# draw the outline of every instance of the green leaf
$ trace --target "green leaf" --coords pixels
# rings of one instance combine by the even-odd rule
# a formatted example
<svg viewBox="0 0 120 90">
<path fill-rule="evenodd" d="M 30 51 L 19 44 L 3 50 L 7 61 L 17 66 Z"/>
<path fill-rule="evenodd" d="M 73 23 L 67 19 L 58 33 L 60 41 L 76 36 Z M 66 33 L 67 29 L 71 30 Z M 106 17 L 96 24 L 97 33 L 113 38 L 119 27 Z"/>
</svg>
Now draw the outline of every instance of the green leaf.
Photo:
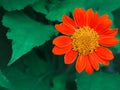
<svg viewBox="0 0 120 90">
<path fill-rule="evenodd" d="M 49 25 L 45 25 L 41 23 L 39 23 L 31 19 L 23 13 L 21 12 L 12 12 L 14 13 L 9 13 L 5 14 L 2 21 L 3 25 L 11 29 L 9 31 L 7 34 L 8 39 L 11 39 L 12 41 L 12 49 L 13 51 L 11 59 L 9 63 L 9 65 L 16 61 L 19 58 L 26 53 L 30 51 L 33 47 L 42 45 L 43 44 L 48 40 L 50 39 L 50 35 L 51 36 L 57 32 L 55 31 L 53 26 Z"/>
<path fill-rule="evenodd" d="M 39 0 L 0 0 L 0 5 L 4 7 L 3 8 L 9 11 L 19 10 L 23 9 L 27 6 L 33 4 Z"/>
<path fill-rule="evenodd" d="M 77 78 L 76 81 L 78 90 L 118 90 L 119 86 L 120 79 L 120 75 L 118 74 L 114 74 L 116 73 L 112 74 L 103 72 L 97 72 L 91 75 L 87 75 L 86 73 L 77 74 Z"/>
<path fill-rule="evenodd" d="M 0 86 L 3 87 L 7 88 L 11 88 L 11 84 L 10 81 L 5 77 L 7 76 L 3 76 L 5 75 L 0 71 Z"/>
<path fill-rule="evenodd" d="M 50 0 L 50 4 L 49 4 L 46 6 L 48 10 L 48 13 L 46 14 L 46 18 L 52 21 L 59 20 L 57 21 L 61 21 L 62 15 L 67 14 L 69 15 L 69 13 L 74 11 L 75 8 L 82 8 L 86 9 L 91 8 L 95 10 L 95 11 L 102 12 L 100 11 L 105 12 L 109 12 L 109 13 L 120 7 L 120 1 L 118 0 L 111 1 L 107 0 L 106 1 L 102 0 L 61 0 L 63 1 L 55 0 Z"/>
<path fill-rule="evenodd" d="M 39 2 L 36 2 L 36 3 L 32 5 L 32 8 L 37 12 L 44 13 L 42 14 L 47 14 L 48 12 L 46 8 L 47 2 L 47 0 L 39 0 Z"/>
<path fill-rule="evenodd" d="M 61 1 L 57 0 L 52 2 L 52 0 L 51 1 L 51 2 L 48 6 L 49 11 L 47 15 L 46 14 L 46 18 L 52 21 L 59 20 L 57 21 L 61 21 L 62 17 L 64 14 L 68 14 L 68 16 L 70 12 L 73 12 L 76 7 L 85 7 L 85 2 L 87 1 L 83 0 L 65 0 Z"/>
<path fill-rule="evenodd" d="M 11 67 L 13 68 L 10 67 L 3 71 L 4 74 L 11 83 L 11 84 L 14 86 L 8 89 L 11 90 L 50 90 L 50 86 L 43 80 L 44 78 L 44 76 L 38 77 L 34 77 L 23 73 L 19 70 L 14 67 L 15 68 Z"/>
</svg>

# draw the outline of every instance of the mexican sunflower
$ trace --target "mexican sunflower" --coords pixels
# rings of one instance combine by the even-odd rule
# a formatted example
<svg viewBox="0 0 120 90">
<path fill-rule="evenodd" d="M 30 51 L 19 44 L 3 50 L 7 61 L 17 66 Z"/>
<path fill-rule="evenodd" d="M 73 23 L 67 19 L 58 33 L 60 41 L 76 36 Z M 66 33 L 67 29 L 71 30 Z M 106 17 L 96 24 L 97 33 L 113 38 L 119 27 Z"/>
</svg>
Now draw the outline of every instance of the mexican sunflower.
<svg viewBox="0 0 120 90">
<path fill-rule="evenodd" d="M 53 40 L 53 44 L 55 45 L 52 50 L 52 52 L 56 55 L 61 55 L 65 54 L 64 57 L 64 63 L 67 64 L 72 64 L 75 60 L 76 62 L 75 67 L 77 72 L 81 73 L 84 69 L 88 74 L 92 74 L 94 70 L 99 70 L 99 64 L 109 65 L 109 61 L 112 60 L 113 60 L 114 57 L 112 53 L 107 47 L 110 47 L 115 45 L 118 43 L 118 39 L 115 38 L 116 33 L 117 35 L 118 30 L 117 28 L 113 29 L 111 29 L 111 26 L 112 22 L 109 18 L 107 14 L 101 15 L 103 16 L 98 16 L 98 12 L 93 12 L 93 10 L 92 9 L 88 9 L 86 12 L 83 8 L 76 8 L 74 11 L 73 19 L 72 19 L 66 15 L 63 15 L 62 19 L 62 23 L 58 24 L 55 25 L 56 30 L 63 34 L 57 37 Z"/>
</svg>

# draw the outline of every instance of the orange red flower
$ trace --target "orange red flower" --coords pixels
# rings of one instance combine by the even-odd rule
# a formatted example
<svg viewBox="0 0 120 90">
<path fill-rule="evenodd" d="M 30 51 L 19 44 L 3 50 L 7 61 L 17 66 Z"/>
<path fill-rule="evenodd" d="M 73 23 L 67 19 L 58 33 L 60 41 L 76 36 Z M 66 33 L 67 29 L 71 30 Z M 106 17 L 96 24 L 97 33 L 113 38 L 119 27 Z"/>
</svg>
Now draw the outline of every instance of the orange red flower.
<svg viewBox="0 0 120 90">
<path fill-rule="evenodd" d="M 64 57 L 64 63 L 67 64 L 72 64 L 75 60 L 76 62 L 76 69 L 79 73 L 83 71 L 84 69 L 88 74 L 92 74 L 94 70 L 99 70 L 99 64 L 109 65 L 109 61 L 112 60 L 113 60 L 114 57 L 112 53 L 107 47 L 110 47 L 115 45 L 118 43 L 118 39 L 115 38 L 116 33 L 117 35 L 118 30 L 117 28 L 113 29 L 111 29 L 111 26 L 112 22 L 109 18 L 107 14 L 101 15 L 103 16 L 98 16 L 98 12 L 93 12 L 93 10 L 92 9 L 88 9 L 86 12 L 83 8 L 76 8 L 74 11 L 73 19 L 65 15 L 63 15 L 62 19 L 62 23 L 58 24 L 55 25 L 56 30 L 63 34 L 57 37 L 53 40 L 53 44 L 55 45 L 52 51 L 55 55 L 61 55 L 65 54 Z"/>
</svg>

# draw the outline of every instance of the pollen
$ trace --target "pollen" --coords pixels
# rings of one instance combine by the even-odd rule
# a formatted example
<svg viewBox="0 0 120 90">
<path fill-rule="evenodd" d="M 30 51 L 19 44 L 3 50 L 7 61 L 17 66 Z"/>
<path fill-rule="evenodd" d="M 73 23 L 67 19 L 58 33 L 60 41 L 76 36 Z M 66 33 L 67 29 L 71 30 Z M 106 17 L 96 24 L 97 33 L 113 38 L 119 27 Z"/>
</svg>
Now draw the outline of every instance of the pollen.
<svg viewBox="0 0 120 90">
<path fill-rule="evenodd" d="M 79 52 L 79 54 L 85 54 L 86 55 L 93 52 L 96 48 L 97 47 L 99 46 L 98 40 L 99 38 L 99 36 L 96 31 L 93 31 L 95 30 L 87 26 L 85 26 L 82 28 L 77 29 L 73 35 L 71 37 L 73 41 L 72 43 L 73 47 L 73 50 L 75 50 Z"/>
</svg>

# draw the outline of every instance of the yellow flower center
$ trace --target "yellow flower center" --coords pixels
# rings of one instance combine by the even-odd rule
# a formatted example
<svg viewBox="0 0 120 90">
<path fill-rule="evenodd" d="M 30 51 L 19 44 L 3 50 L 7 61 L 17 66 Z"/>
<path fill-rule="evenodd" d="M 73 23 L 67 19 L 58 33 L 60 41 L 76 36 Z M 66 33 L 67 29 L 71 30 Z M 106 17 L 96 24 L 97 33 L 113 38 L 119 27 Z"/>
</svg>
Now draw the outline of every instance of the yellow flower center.
<svg viewBox="0 0 120 90">
<path fill-rule="evenodd" d="M 77 29 L 73 35 L 71 37 L 73 41 L 72 43 L 73 47 L 73 50 L 75 50 L 79 52 L 79 54 L 85 54 L 85 55 L 90 53 L 94 51 L 96 48 L 97 47 L 99 46 L 98 42 L 99 36 L 97 33 L 98 32 L 96 32 L 92 29 L 87 26 L 82 27 L 84 28 Z"/>
</svg>

